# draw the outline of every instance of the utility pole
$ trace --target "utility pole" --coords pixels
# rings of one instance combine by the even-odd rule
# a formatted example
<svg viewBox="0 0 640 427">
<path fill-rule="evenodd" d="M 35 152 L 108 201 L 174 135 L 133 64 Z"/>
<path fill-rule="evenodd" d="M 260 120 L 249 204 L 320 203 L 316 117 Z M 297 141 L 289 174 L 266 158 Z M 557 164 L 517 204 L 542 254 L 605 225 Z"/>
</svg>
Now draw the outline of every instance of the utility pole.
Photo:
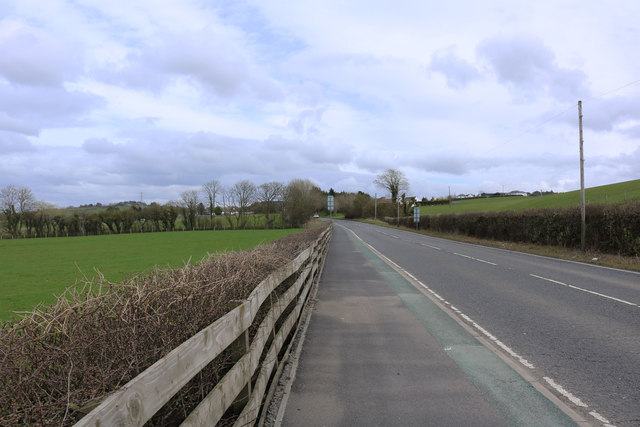
<svg viewBox="0 0 640 427">
<path fill-rule="evenodd" d="M 578 102 L 579 126 L 579 136 L 580 158 L 580 171 L 581 193 L 581 248 L 584 253 L 586 244 L 586 214 L 585 199 L 584 176 L 584 159 L 583 144 L 582 107 L 582 102 L 580 99 Z"/>
</svg>

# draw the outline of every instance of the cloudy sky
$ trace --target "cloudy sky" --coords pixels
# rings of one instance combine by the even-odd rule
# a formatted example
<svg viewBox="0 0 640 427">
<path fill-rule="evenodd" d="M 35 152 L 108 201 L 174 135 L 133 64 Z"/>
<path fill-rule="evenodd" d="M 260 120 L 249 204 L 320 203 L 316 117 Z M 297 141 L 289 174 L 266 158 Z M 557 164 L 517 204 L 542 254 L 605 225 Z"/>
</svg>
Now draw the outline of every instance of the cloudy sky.
<svg viewBox="0 0 640 427">
<path fill-rule="evenodd" d="M 640 178 L 640 3 L 636 0 L 448 1 L 300 0 L 1 0 L 0 5 L 0 188 L 10 184 L 31 187 L 36 197 L 62 206 L 125 200 L 165 201 L 178 198 L 180 193 L 216 178 L 227 186 L 245 178 L 256 184 L 309 177 L 324 190 L 377 192 L 372 179 L 386 168 L 402 169 L 410 181 L 412 195 L 428 197 L 464 193 L 541 189 L 567 192 L 579 188 L 578 100 L 583 99 L 587 187 Z"/>
</svg>

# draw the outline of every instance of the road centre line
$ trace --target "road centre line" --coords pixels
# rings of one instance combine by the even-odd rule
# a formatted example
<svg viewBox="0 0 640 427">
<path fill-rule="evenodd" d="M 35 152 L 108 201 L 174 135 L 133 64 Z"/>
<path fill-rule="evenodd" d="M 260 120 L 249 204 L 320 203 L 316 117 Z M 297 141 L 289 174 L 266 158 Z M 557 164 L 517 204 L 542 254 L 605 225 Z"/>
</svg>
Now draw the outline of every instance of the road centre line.
<svg viewBox="0 0 640 427">
<path fill-rule="evenodd" d="M 631 306 L 640 307 L 638 304 L 634 303 L 624 300 L 600 293 L 565 283 L 533 274 L 530 274 L 530 276 L 553 283 L 573 289 L 588 293 L 605 298 Z"/>
<path fill-rule="evenodd" d="M 441 248 L 434 246 L 428 244 L 420 243 L 421 247 L 422 246 L 428 247 L 439 251 L 443 250 Z"/>
<path fill-rule="evenodd" d="M 488 264 L 495 266 L 497 266 L 497 264 L 492 262 L 476 258 L 466 255 L 454 252 L 452 253 L 455 255 L 460 256 L 465 258 L 472 259 L 472 260 Z"/>
</svg>

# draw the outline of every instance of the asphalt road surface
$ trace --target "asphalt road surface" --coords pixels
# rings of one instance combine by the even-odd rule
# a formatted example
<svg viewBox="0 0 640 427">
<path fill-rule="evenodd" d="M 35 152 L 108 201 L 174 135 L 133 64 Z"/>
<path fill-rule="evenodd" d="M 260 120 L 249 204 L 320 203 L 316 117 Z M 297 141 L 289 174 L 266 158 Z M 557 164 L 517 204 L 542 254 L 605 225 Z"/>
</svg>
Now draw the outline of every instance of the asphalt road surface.
<svg viewBox="0 0 640 427">
<path fill-rule="evenodd" d="M 349 252 L 374 251 L 391 262 L 418 288 L 444 307 L 460 322 L 466 324 L 517 364 L 526 377 L 543 385 L 591 424 L 640 425 L 640 274 L 438 239 L 403 231 L 355 222 L 335 221 L 334 239 L 346 252 L 332 262 L 329 257 L 318 295 L 317 311 L 323 308 L 323 287 L 332 288 L 331 281 L 344 281 L 331 270 L 347 261 Z M 429 335 L 440 342 L 440 349 L 453 360 L 498 415 L 510 425 L 516 422 L 500 411 L 500 403 L 487 396 L 478 380 L 442 343 L 437 331 L 429 328 L 429 319 L 422 320 Z M 368 292 L 365 286 L 354 301 L 354 310 L 366 310 L 366 305 L 378 303 L 379 295 Z M 375 260 L 363 256 L 368 262 L 355 261 L 355 265 L 342 266 L 341 276 L 359 270 L 364 273 Z M 365 326 L 360 325 L 369 336 L 354 335 L 348 337 L 361 345 L 376 338 L 375 332 Z M 319 338 L 313 336 L 314 314 L 310 326 L 310 343 L 304 343 L 300 376 L 304 374 L 304 357 L 313 354 L 306 348 Z M 433 345 L 428 336 L 411 337 L 397 336 L 416 345 Z M 341 297 L 352 298 L 348 287 L 326 293 L 337 302 Z M 387 354 L 399 372 L 408 362 L 393 354 Z M 394 294 L 383 286 L 370 290 L 391 298 Z M 344 307 L 335 306 L 334 313 L 326 312 L 324 316 L 339 316 Z M 323 350 L 327 358 L 333 343 L 322 342 Z M 394 313 L 387 319 L 391 323 L 405 323 Z M 402 290 L 395 289 L 395 295 L 403 301 L 405 307 L 410 306 L 402 296 Z M 378 276 L 372 273 L 373 281 L 386 277 L 378 267 Z M 319 373 L 314 381 L 323 381 Z M 294 382 L 292 400 L 297 390 Z M 332 326 L 345 328 L 344 323 Z M 342 318 L 352 314 L 342 312 Z M 379 349 L 370 348 L 371 354 Z"/>
<path fill-rule="evenodd" d="M 632 273 L 448 241 L 361 223 L 335 221 L 334 233 L 298 369 L 284 414 L 283 425 L 571 425 L 576 421 L 594 425 L 639 425 L 640 417 L 640 275 Z M 479 342 L 489 342 L 489 349 Z"/>
</svg>

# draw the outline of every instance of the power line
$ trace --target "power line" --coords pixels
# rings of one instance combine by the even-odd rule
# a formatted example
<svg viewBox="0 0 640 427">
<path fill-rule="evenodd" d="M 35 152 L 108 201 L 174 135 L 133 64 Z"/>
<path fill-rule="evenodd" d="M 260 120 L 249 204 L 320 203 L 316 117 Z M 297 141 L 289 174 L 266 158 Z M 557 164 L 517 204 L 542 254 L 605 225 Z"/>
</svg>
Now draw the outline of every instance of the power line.
<svg viewBox="0 0 640 427">
<path fill-rule="evenodd" d="M 617 88 L 601 94 L 590 98 L 586 99 L 586 101 L 590 101 L 596 99 L 601 98 L 605 96 L 623 89 L 638 83 L 640 83 L 640 79 L 633 81 Z"/>
<path fill-rule="evenodd" d="M 558 117 L 573 109 L 577 107 L 577 103 L 575 103 L 563 110 L 555 114 L 549 118 L 538 124 L 518 134 L 502 143 L 491 148 L 484 152 L 491 152 L 496 150 L 528 134 L 541 128 Z M 640 78 L 612 90 L 603 93 L 599 95 L 594 96 L 590 98 L 586 99 L 586 101 L 590 101 L 601 98 L 612 93 L 616 92 L 633 85 L 640 83 Z M 462 164 L 465 165 L 473 161 L 472 159 Z"/>
<path fill-rule="evenodd" d="M 578 105 L 576 103 L 561 111 L 555 114 L 549 118 L 538 124 L 508 139 L 504 142 L 489 149 L 484 152 L 488 153 L 494 151 L 520 138 L 525 135 L 530 133 L 542 127 L 553 120 L 560 116 L 564 114 L 568 111 L 573 109 Z M 475 160 L 476 159 L 471 159 L 464 163 L 463 162 L 463 166 Z"/>
</svg>

